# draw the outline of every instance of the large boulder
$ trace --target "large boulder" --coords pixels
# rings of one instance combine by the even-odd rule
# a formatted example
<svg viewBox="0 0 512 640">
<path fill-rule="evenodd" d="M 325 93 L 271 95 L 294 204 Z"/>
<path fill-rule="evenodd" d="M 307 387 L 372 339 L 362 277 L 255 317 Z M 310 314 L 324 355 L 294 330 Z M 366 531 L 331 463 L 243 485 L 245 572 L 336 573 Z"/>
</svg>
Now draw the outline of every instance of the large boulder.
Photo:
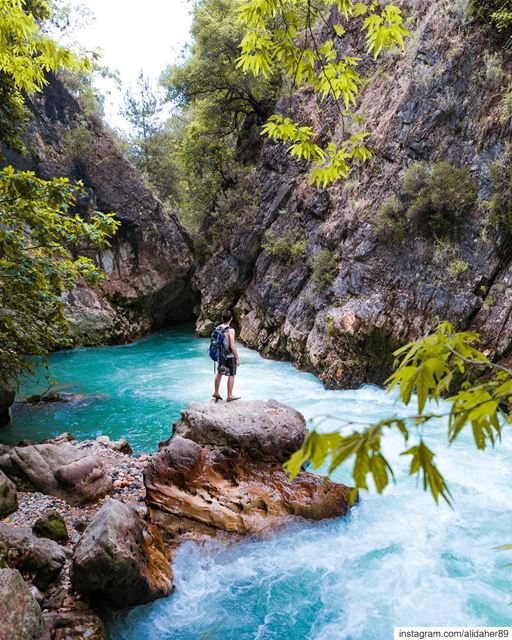
<svg viewBox="0 0 512 640">
<path fill-rule="evenodd" d="M 15 484 L 0 470 L 0 518 L 3 518 L 13 512 L 17 509 L 17 490 Z"/>
<path fill-rule="evenodd" d="M 40 589 L 44 589 L 56 579 L 66 561 L 65 549 L 55 542 L 45 538 L 39 538 L 32 533 L 30 529 L 23 527 L 15 527 L 8 524 L 0 523 L 0 566 L 14 566 L 23 574 L 31 578 L 34 584 Z"/>
<path fill-rule="evenodd" d="M 278 462 L 284 462 L 301 446 L 308 432 L 304 417 L 296 410 L 275 400 L 258 401 L 239 401 L 231 403 L 192 403 L 185 409 L 181 411 L 181 419 L 174 426 L 173 433 L 201 444 L 213 444 L 218 447 L 231 447 L 246 454 L 253 460 L 274 460 Z"/>
<path fill-rule="evenodd" d="M 171 538 L 179 534 L 214 534 L 220 530 L 238 534 L 255 534 L 284 523 L 296 516 L 316 520 L 345 514 L 350 507 L 350 488 L 307 472 L 302 471 L 292 483 L 281 465 L 302 443 L 306 432 L 304 418 L 291 408 L 274 401 L 256 403 L 249 402 L 220 405 L 192 405 L 182 412 L 182 420 L 175 425 L 174 433 L 168 444 L 152 457 L 144 472 L 147 502 L 151 519 Z M 237 431 L 237 419 L 241 427 Z"/>
<path fill-rule="evenodd" d="M 143 522 L 132 508 L 120 501 L 109 499 L 103 506 L 88 526 L 74 551 L 71 572 L 72 585 L 78 591 L 96 608 L 122 608 L 145 603 L 169 594 L 173 589 L 171 565 L 165 554 L 162 540 L 155 528 Z"/>
<path fill-rule="evenodd" d="M 21 489 L 38 490 L 44 493 L 62 498 L 72 505 L 78 505 L 97 500 L 112 490 L 112 480 L 105 470 L 100 457 L 88 455 L 74 446 L 69 442 L 63 442 L 59 444 L 41 444 L 26 446 L 17 446 L 0 455 L 0 467 Z"/>
<path fill-rule="evenodd" d="M 17 569 L 0 569 L 0 640 L 34 640 L 40 637 L 44 627 L 43 619 L 40 607 L 35 597 Z"/>
</svg>

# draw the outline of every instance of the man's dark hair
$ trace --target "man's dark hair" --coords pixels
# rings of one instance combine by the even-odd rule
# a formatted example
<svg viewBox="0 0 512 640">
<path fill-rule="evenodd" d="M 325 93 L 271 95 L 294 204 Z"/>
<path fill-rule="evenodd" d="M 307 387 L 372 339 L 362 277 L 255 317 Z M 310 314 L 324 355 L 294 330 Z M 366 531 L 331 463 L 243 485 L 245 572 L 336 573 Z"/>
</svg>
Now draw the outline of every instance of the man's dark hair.
<svg viewBox="0 0 512 640">
<path fill-rule="evenodd" d="M 232 319 L 232 315 L 231 311 L 227 310 L 224 310 L 222 314 L 222 318 L 223 322 L 228 322 Z"/>
</svg>

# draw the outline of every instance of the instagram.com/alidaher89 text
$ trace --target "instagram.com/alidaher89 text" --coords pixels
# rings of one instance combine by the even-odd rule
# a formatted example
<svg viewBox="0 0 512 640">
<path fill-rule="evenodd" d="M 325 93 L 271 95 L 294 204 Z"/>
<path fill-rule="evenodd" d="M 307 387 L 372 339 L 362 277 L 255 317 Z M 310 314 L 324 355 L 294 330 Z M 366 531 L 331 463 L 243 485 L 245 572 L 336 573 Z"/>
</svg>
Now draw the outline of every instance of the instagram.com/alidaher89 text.
<svg viewBox="0 0 512 640">
<path fill-rule="evenodd" d="M 394 640 L 405 640 L 409 639 L 422 640 L 438 638 L 441 639 L 478 639 L 482 638 L 505 639 L 509 638 L 512 640 L 512 627 L 394 627 Z"/>
</svg>

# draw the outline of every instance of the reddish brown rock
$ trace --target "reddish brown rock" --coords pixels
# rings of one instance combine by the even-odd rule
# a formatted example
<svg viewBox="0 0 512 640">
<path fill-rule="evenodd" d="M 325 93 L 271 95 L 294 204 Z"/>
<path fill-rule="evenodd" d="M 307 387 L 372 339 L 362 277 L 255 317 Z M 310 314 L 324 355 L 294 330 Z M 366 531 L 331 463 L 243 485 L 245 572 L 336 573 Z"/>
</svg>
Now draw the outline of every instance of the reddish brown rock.
<svg viewBox="0 0 512 640">
<path fill-rule="evenodd" d="M 151 519 L 171 537 L 188 532 L 215 534 L 218 530 L 238 534 L 256 534 L 284 523 L 294 516 L 315 520 L 344 515 L 350 507 L 349 488 L 308 472 L 301 472 L 293 482 L 289 482 L 287 474 L 278 460 L 285 459 L 302 444 L 305 430 L 302 416 L 286 430 L 281 413 L 268 413 L 264 429 L 258 423 L 257 414 L 251 414 L 251 403 L 234 403 L 218 409 L 212 404 L 207 407 L 194 404 L 182 413 L 185 419 L 195 416 L 193 428 L 185 429 L 182 421 L 176 425 L 176 431 L 188 433 L 188 439 L 175 432 L 168 445 L 152 458 L 144 472 L 147 502 Z M 268 448 L 266 457 L 263 453 L 273 418 L 279 428 L 280 447 Z M 226 428 L 221 428 L 219 421 L 215 421 L 216 428 L 212 429 L 212 414 L 223 415 L 229 424 L 230 438 L 226 443 Z M 241 420 L 241 428 L 236 447 L 236 423 L 229 418 L 230 411 Z M 259 403 L 259 411 L 274 410 L 278 403 Z M 297 423 L 304 431 L 297 439 Z M 210 416 L 202 423 L 198 417 L 202 415 Z M 284 410 L 295 413 L 291 408 L 279 405 Z M 248 451 L 258 452 L 255 458 Z M 249 428 L 252 418 L 252 432 Z"/>
</svg>

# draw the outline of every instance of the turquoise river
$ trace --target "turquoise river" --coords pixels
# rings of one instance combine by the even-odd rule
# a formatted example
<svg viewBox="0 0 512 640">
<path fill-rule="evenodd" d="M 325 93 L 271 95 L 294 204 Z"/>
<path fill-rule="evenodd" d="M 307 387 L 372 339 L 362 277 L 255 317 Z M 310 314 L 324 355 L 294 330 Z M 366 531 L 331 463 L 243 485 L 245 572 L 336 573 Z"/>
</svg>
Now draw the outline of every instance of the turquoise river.
<svg viewBox="0 0 512 640">
<path fill-rule="evenodd" d="M 438 463 L 453 493 L 454 509 L 436 505 L 407 474 L 407 461 L 399 456 L 400 439 L 392 434 L 385 441 L 386 451 L 397 471 L 397 482 L 382 495 L 365 494 L 349 517 L 318 523 L 300 522 L 279 533 L 229 546 L 214 541 L 201 545 L 190 542 L 181 546 L 174 558 L 176 592 L 166 599 L 115 614 L 106 621 L 111 640 L 391 640 L 394 625 L 492 626 L 512 625 L 512 569 L 503 566 L 512 558 L 495 547 L 512 541 L 510 502 L 512 459 L 512 438 L 506 436 L 494 451 L 476 452 L 469 435 L 453 447 L 446 447 L 446 427 L 441 421 L 429 428 L 426 442 L 438 452 Z M 213 366 L 206 353 L 207 341 L 195 338 L 190 327 L 153 335 L 130 345 L 69 351 L 52 354 L 49 368 L 60 390 L 84 395 L 73 402 L 36 407 L 17 406 L 13 424 L 0 432 L 1 441 L 12 443 L 23 438 L 36 440 L 70 430 L 78 439 L 106 434 L 115 439 L 124 435 L 136 451 L 153 451 L 169 434 L 181 408 L 191 401 L 208 401 L 211 391 Z M 326 416 L 341 416 L 374 421 L 402 410 L 395 397 L 372 385 L 353 391 L 329 391 L 312 375 L 295 370 L 290 364 L 264 360 L 255 352 L 242 348 L 236 391 L 245 398 L 276 398 L 297 408 L 310 419 Z M 34 393 L 38 386 L 32 384 L 21 393 Z M 331 418 L 321 428 L 334 428 Z M 336 478 L 348 480 L 347 469 Z"/>
</svg>

